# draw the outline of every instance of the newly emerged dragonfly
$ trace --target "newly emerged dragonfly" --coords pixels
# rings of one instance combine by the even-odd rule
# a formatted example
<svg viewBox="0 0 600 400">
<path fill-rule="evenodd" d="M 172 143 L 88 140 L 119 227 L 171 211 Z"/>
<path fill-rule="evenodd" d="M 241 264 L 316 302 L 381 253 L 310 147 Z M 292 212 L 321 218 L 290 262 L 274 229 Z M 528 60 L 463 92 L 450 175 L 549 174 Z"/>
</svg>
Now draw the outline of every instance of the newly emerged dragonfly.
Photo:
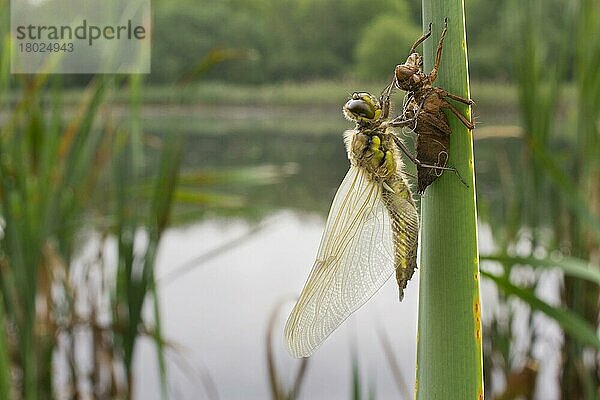
<svg viewBox="0 0 600 400">
<path fill-rule="evenodd" d="M 473 101 L 450 93 L 443 89 L 432 86 L 438 72 L 441 58 L 443 43 L 447 30 L 447 20 L 438 43 L 434 67 L 428 75 L 422 71 L 422 57 L 415 49 L 431 35 L 431 23 L 429 27 L 429 31 L 418 39 L 411 48 L 407 61 L 403 64 L 397 65 L 395 69 L 394 82 L 396 87 L 407 92 L 405 103 L 402 115 L 391 122 L 392 127 L 408 127 L 417 134 L 416 145 L 416 156 L 412 155 L 404 146 L 402 142 L 398 140 L 398 145 L 417 166 L 418 192 L 421 193 L 446 170 L 452 170 L 462 180 L 456 169 L 447 166 L 451 129 L 443 109 L 449 109 L 468 129 L 473 129 L 474 125 L 447 99 L 451 99 L 471 106 Z"/>
<path fill-rule="evenodd" d="M 296 357 L 307 357 L 351 314 L 371 298 L 395 271 L 401 298 L 404 290 L 416 267 L 418 228 L 418 214 L 408 185 L 404 175 L 398 148 L 389 124 L 390 95 L 393 88 L 393 83 L 385 88 L 379 99 L 366 92 L 354 93 L 343 108 L 344 115 L 356 123 L 355 129 L 345 132 L 344 139 L 350 163 L 350 167 L 334 198 L 314 265 L 300 296 L 286 324 L 285 337 L 289 352 Z"/>
</svg>

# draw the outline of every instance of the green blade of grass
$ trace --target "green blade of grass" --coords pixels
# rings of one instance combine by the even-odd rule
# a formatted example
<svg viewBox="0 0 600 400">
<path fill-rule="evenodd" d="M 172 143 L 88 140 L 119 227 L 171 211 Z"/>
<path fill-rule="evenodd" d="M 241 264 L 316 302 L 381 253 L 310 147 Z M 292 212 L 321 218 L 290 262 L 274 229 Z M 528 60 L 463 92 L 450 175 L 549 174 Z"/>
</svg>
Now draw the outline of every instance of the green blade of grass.
<svg viewBox="0 0 600 400">
<path fill-rule="evenodd" d="M 360 371 L 358 357 L 356 353 L 354 353 L 352 359 L 352 400 L 361 400 L 361 396 L 362 390 L 361 386 Z"/>
<path fill-rule="evenodd" d="M 542 312 L 557 322 L 564 331 L 583 344 L 595 347 L 598 350 L 600 350 L 600 339 L 594 328 L 586 322 L 583 318 L 571 311 L 551 305 L 537 297 L 532 290 L 526 289 L 513 285 L 507 278 L 495 275 L 488 272 L 482 271 L 482 276 L 493 280 L 497 286 L 507 294 L 517 297 L 525 302 L 534 310 Z"/>
<path fill-rule="evenodd" d="M 146 284 L 153 297 L 155 326 L 160 339 L 156 341 L 157 356 L 161 385 L 161 398 L 164 400 L 168 399 L 166 362 L 162 337 L 158 289 L 155 282 L 154 267 L 157 248 L 164 230 L 168 224 L 173 203 L 175 189 L 177 184 L 179 170 L 181 163 L 182 147 L 180 141 L 168 143 L 164 151 L 152 201 L 149 217 L 148 226 L 154 229 L 150 236 L 151 241 L 146 256 L 144 270 L 147 282 Z M 142 313 L 141 307 L 138 312 Z"/>
<path fill-rule="evenodd" d="M 163 341 L 160 308 L 160 299 L 157 286 L 153 280 L 151 290 L 153 305 L 153 311 L 155 328 L 157 337 L 154 341 L 156 348 L 157 359 L 160 379 L 161 391 L 161 400 L 167 400 L 168 398 L 167 367 L 166 362 L 164 340 Z"/>
<path fill-rule="evenodd" d="M 510 256 L 502 253 L 497 255 L 489 255 L 481 256 L 481 260 L 488 261 L 496 261 L 506 265 L 528 265 L 533 267 L 546 268 L 558 268 L 568 275 L 590 281 L 600 285 L 600 267 L 580 259 L 571 257 L 561 257 L 560 259 Z"/>
<path fill-rule="evenodd" d="M 421 206 L 422 214 L 419 309 L 417 355 L 416 400 L 442 399 L 447 400 L 483 399 L 483 394 L 481 309 L 480 305 L 473 152 L 471 133 L 449 112 L 448 117 L 452 130 L 448 164 L 457 169 L 469 186 L 464 185 L 454 174 L 446 173 L 430 186 L 422 198 Z M 463 4 L 463 0 L 423 0 L 423 26 L 433 25 L 431 38 L 424 42 L 424 72 L 428 73 L 432 68 L 438 41 L 446 17 L 448 21 L 448 30 L 444 44 L 438 78 L 434 84 L 464 98 L 469 98 L 468 72 Z M 470 110 L 464 105 L 455 104 L 462 113 L 470 118 Z"/>
<path fill-rule="evenodd" d="M 0 336 L 0 398 L 5 399 L 10 399 L 10 378 L 11 374 L 8 356 L 7 342 L 5 334 L 6 330 L 4 306 L 4 299 L 1 292 L 0 294 L 0 332 L 3 332 Z"/>
<path fill-rule="evenodd" d="M 600 241 L 600 218 L 591 211 L 588 202 L 572 179 L 567 176 L 563 170 L 547 151 L 536 146 L 533 150 L 533 155 L 539 164 L 543 165 L 548 177 L 564 201 L 566 206 L 577 216 L 583 225 L 587 225 L 597 241 Z"/>
</svg>

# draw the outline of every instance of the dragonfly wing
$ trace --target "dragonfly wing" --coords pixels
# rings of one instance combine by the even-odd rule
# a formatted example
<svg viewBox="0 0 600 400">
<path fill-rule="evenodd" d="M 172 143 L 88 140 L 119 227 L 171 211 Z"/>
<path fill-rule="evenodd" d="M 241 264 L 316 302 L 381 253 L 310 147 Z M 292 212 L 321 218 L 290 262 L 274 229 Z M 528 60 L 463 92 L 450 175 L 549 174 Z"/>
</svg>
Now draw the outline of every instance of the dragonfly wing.
<svg viewBox="0 0 600 400">
<path fill-rule="evenodd" d="M 289 351 L 294 357 L 307 357 L 352 313 L 372 297 L 394 272 L 394 250 L 391 218 L 383 202 L 381 185 L 369 179 L 366 172 L 356 166 L 351 166 L 336 194 L 330 211 L 315 263 L 299 299 L 286 323 L 285 332 L 286 343 Z"/>
</svg>

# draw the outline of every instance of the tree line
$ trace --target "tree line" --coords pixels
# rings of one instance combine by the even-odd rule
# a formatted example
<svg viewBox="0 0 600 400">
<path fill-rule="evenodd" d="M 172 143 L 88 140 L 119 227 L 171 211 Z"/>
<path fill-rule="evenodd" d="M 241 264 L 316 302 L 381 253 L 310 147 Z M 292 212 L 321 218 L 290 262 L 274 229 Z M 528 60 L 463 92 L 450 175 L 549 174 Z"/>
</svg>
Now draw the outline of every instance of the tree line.
<svg viewBox="0 0 600 400">
<path fill-rule="evenodd" d="M 412 43 L 422 33 L 421 0 L 155 0 L 153 4 L 152 55 L 151 74 L 146 77 L 147 83 L 164 84 L 201 77 L 206 80 L 251 84 L 273 82 L 347 78 L 366 80 L 380 80 L 390 74 L 396 64 L 403 62 Z M 482 0 L 469 0 L 466 4 L 467 36 L 471 78 L 477 80 L 511 81 L 515 75 L 514 64 L 515 47 L 522 45 L 514 31 L 514 14 L 518 1 L 492 2 Z M 560 19 L 565 6 L 561 0 L 549 0 L 544 3 L 551 18 L 543 22 L 552 42 L 560 42 L 562 33 L 559 29 L 550 29 L 553 25 L 552 19 Z M 68 85 L 84 84 L 90 76 L 74 75 L 64 77 L 63 82 Z"/>
<path fill-rule="evenodd" d="M 422 32 L 419 0 L 409 0 L 180 0 L 155 2 L 151 82 L 162 83 L 170 82 L 214 62 L 203 78 L 246 83 L 256 83 L 297 80 L 338 78 L 350 75 L 362 79 L 379 79 L 382 74 L 389 74 L 395 64 L 401 61 L 415 39 Z M 506 26 L 502 2 L 486 2 L 482 0 L 470 0 L 467 5 L 468 36 L 471 67 L 477 79 L 503 79 L 510 75 L 510 67 L 505 63 L 505 49 L 511 46 L 502 31 Z"/>
</svg>

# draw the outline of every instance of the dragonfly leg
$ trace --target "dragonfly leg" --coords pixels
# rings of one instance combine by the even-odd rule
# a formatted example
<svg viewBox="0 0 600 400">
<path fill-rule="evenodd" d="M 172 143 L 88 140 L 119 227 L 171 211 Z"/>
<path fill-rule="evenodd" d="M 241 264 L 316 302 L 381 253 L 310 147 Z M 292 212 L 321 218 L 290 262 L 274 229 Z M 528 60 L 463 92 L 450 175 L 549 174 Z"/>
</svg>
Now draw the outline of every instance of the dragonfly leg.
<svg viewBox="0 0 600 400">
<path fill-rule="evenodd" d="M 403 119 L 403 116 L 399 116 L 392 120 L 388 123 L 389 126 L 398 128 L 403 127 L 407 127 L 416 123 L 417 119 L 417 114 L 412 117 L 407 119 Z"/>
<path fill-rule="evenodd" d="M 411 131 L 412 129 L 413 133 L 416 129 L 419 115 L 428 97 L 424 97 L 418 107 L 416 111 L 412 110 L 413 116 L 409 118 L 405 118 L 407 111 L 408 106 L 411 100 L 405 106 L 402 115 L 397 117 L 389 122 L 389 126 L 394 127 L 407 127 L 412 125 Z"/>
<path fill-rule="evenodd" d="M 391 82 L 384 88 L 380 96 L 379 101 L 382 108 L 382 118 L 385 119 L 389 116 L 390 106 L 391 103 L 390 100 L 391 95 L 394 88 L 394 77 L 393 77 Z"/>
<path fill-rule="evenodd" d="M 444 28 L 442 31 L 441 36 L 439 40 L 436 52 L 436 56 L 434 66 L 431 72 L 429 73 L 428 78 L 429 83 L 432 84 L 436 80 L 438 72 L 441 59 L 443 44 L 448 27 L 447 22 L 447 17 L 445 20 Z"/>
<path fill-rule="evenodd" d="M 474 124 L 465 117 L 455 106 L 450 103 L 446 101 L 446 105 L 456 116 L 461 122 L 464 125 L 469 129 L 474 129 Z"/>
<path fill-rule="evenodd" d="M 410 152 L 410 151 L 401 139 L 396 136 L 394 136 L 394 141 L 398 147 L 415 165 L 419 165 L 421 161 L 417 160 L 417 159 L 415 155 Z"/>
<path fill-rule="evenodd" d="M 466 99 L 457 95 L 455 95 L 444 90 L 443 97 L 447 97 L 451 99 L 455 100 L 468 105 L 473 105 L 474 103 L 475 102 L 471 99 Z"/>
<path fill-rule="evenodd" d="M 398 137 L 394 137 L 394 140 L 397 145 L 415 165 L 419 166 L 417 167 L 429 168 L 433 169 L 437 171 L 451 171 L 456 174 L 459 179 L 465 186 L 469 186 L 463 178 L 460 173 L 456 168 L 452 167 L 433 165 L 423 163 L 416 158 L 416 156 L 411 153 L 403 142 Z"/>
<path fill-rule="evenodd" d="M 432 23 L 430 23 L 429 26 L 428 32 L 424 34 L 414 43 L 409 52 L 409 55 L 415 52 L 417 47 L 422 43 L 428 38 L 431 36 L 432 30 Z"/>
</svg>

